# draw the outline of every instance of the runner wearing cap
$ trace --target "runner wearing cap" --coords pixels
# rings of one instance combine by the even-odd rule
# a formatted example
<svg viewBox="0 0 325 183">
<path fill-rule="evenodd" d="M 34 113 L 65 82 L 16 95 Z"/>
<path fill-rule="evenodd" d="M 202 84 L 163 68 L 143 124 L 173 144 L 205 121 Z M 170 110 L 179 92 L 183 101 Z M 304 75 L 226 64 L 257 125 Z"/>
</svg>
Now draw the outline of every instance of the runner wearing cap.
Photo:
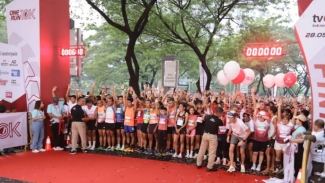
<svg viewBox="0 0 325 183">
<path fill-rule="evenodd" d="M 234 157 L 234 150 L 236 145 L 240 146 L 241 162 L 241 172 L 245 172 L 245 168 L 244 164 L 245 160 L 245 151 L 247 139 L 249 136 L 251 132 L 251 130 L 247 127 L 243 121 L 238 118 L 237 119 L 238 115 L 235 111 L 231 111 L 227 113 L 227 117 L 230 123 L 230 127 L 229 131 L 227 135 L 227 142 L 230 143 L 229 153 L 230 163 L 230 168 L 226 171 L 231 172 L 236 171 L 235 167 L 233 167 Z M 231 142 L 230 139 L 230 135 L 231 137 Z"/>
<path fill-rule="evenodd" d="M 51 125 L 51 130 L 53 135 L 54 141 L 54 145 L 53 150 L 63 150 L 63 148 L 61 148 L 61 144 L 63 139 L 63 133 L 59 127 L 59 123 L 63 120 L 63 116 L 65 116 L 64 109 L 64 108 L 59 105 L 58 104 L 59 100 L 58 97 L 53 97 L 52 102 L 52 104 L 49 104 L 47 108 L 47 112 L 50 117 L 51 117 L 50 121 Z"/>
<path fill-rule="evenodd" d="M 259 106 L 258 103 L 255 109 L 253 117 L 254 125 L 254 133 L 253 152 L 253 165 L 251 169 L 252 170 L 261 171 L 261 165 L 263 161 L 264 155 L 264 153 L 267 147 L 268 141 L 267 143 L 268 138 L 269 122 L 266 120 L 269 120 L 269 117 L 267 117 L 265 111 L 260 111 L 258 114 L 257 111 L 259 107 Z M 257 167 L 256 166 L 257 156 L 259 153 L 259 163 Z"/>
</svg>

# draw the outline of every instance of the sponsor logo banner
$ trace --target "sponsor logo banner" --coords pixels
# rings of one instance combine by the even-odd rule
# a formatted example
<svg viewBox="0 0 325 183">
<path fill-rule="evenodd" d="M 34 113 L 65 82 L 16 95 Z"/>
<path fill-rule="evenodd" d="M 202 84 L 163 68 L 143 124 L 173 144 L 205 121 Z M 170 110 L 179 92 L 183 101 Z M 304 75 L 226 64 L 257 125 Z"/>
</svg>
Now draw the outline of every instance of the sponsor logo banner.
<svg viewBox="0 0 325 183">
<path fill-rule="evenodd" d="M 25 112 L 20 112 L 16 113 L 4 113 L 0 115 L 0 149 L 8 148 L 13 147 L 22 146 L 27 144 L 27 120 L 26 122 L 27 113 Z"/>
</svg>

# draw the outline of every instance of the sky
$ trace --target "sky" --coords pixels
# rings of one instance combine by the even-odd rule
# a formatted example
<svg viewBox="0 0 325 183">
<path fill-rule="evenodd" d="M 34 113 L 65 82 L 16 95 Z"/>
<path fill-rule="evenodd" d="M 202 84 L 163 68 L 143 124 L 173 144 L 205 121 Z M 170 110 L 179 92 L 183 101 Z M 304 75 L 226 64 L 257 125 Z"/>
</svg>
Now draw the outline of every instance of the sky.
<svg viewBox="0 0 325 183">
<path fill-rule="evenodd" d="M 75 28 L 79 28 L 84 29 L 84 25 L 89 24 L 95 23 L 98 26 L 106 22 L 104 20 L 95 10 L 92 10 L 90 6 L 85 0 L 70 0 L 70 17 L 75 20 Z M 289 24 L 288 26 L 292 26 L 292 28 L 299 18 L 298 13 L 297 0 L 290 0 L 290 4 L 288 7 L 288 11 L 286 14 L 290 16 L 292 20 Z M 91 30 L 83 30 L 84 38 L 86 38 L 96 33 L 95 31 Z M 268 7 L 270 14 L 283 14 L 283 12 L 278 11 Z M 80 15 L 77 19 L 75 15 Z"/>
</svg>

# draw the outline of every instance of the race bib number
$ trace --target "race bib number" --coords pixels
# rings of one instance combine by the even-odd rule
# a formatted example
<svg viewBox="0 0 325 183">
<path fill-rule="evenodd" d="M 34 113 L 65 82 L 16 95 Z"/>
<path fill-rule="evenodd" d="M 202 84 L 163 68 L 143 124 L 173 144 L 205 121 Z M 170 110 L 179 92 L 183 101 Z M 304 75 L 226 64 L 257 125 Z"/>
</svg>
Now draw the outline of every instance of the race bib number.
<svg viewBox="0 0 325 183">
<path fill-rule="evenodd" d="M 150 119 L 150 115 L 146 114 L 144 116 L 144 120 L 149 120 Z"/>
<path fill-rule="evenodd" d="M 164 119 L 160 119 L 159 122 L 159 124 L 166 124 L 166 120 Z"/>
<path fill-rule="evenodd" d="M 202 123 L 203 122 L 203 118 L 201 117 L 197 117 L 197 121 L 198 123 Z"/>
<path fill-rule="evenodd" d="M 88 114 L 88 117 L 94 117 L 94 114 Z"/>
<path fill-rule="evenodd" d="M 138 116 L 141 116 L 141 111 L 138 111 Z"/>
<path fill-rule="evenodd" d="M 258 125 L 257 128 L 259 131 L 265 131 L 266 130 L 266 126 L 264 125 Z"/>
<path fill-rule="evenodd" d="M 117 108 L 116 113 L 121 113 L 122 109 L 121 108 Z"/>
<path fill-rule="evenodd" d="M 227 128 L 226 126 L 220 126 L 219 129 L 220 132 L 226 132 Z"/>
<path fill-rule="evenodd" d="M 154 114 L 150 114 L 150 119 L 156 119 L 156 115 Z"/>
<path fill-rule="evenodd" d="M 130 122 L 131 121 L 131 117 L 125 117 L 125 122 Z"/>
<path fill-rule="evenodd" d="M 194 121 L 192 120 L 188 120 L 188 125 L 190 126 L 194 126 Z"/>
<path fill-rule="evenodd" d="M 279 134 L 280 138 L 285 138 L 289 135 L 286 133 L 280 132 L 280 136 Z"/>
<path fill-rule="evenodd" d="M 175 118 L 175 115 L 172 113 L 170 113 L 169 118 Z"/>
<path fill-rule="evenodd" d="M 184 122 L 183 119 L 178 119 L 177 121 L 177 125 L 180 126 L 182 126 Z"/>
<path fill-rule="evenodd" d="M 104 117 L 104 113 L 98 113 L 98 117 Z"/>
</svg>

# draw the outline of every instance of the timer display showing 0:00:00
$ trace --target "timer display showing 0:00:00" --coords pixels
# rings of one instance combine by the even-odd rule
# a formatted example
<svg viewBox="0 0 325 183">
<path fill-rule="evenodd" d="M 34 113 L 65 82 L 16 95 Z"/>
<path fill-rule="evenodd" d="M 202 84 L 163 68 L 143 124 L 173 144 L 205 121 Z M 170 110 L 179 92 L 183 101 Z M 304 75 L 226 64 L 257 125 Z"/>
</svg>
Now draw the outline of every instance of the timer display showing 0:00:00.
<svg viewBox="0 0 325 183">
<path fill-rule="evenodd" d="M 274 57 L 283 56 L 283 47 L 281 46 L 277 46 L 279 47 L 250 47 L 246 48 L 245 52 L 245 56 L 248 57 Z"/>
</svg>

